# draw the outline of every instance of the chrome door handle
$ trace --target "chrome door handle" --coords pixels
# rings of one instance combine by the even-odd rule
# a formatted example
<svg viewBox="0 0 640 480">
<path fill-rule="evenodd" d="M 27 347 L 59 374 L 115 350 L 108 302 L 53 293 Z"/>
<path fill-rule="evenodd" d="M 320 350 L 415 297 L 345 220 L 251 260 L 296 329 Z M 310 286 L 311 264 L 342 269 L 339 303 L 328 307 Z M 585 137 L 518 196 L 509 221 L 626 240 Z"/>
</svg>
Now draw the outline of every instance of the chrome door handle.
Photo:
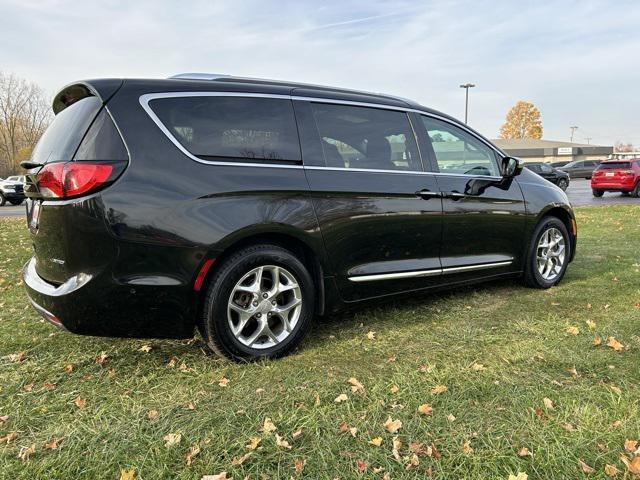
<svg viewBox="0 0 640 480">
<path fill-rule="evenodd" d="M 454 200 L 458 200 L 466 197 L 467 196 L 463 193 L 455 192 L 456 191 L 452 192 L 444 192 L 443 195 L 444 198 L 448 198 Z"/>
<path fill-rule="evenodd" d="M 417 192 L 416 191 L 416 196 L 418 196 L 422 198 L 423 199 L 427 200 L 430 198 L 434 198 L 441 197 L 441 193 L 439 192 L 434 192 L 427 189 L 423 189 Z"/>
</svg>

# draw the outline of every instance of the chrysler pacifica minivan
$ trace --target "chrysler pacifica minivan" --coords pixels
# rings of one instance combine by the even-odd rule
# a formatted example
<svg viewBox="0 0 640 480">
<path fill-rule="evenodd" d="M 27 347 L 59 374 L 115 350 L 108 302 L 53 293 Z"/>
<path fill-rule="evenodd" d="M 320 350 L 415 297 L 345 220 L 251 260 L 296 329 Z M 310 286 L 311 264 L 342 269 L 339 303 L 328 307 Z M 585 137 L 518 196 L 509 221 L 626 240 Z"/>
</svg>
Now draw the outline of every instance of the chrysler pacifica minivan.
<svg viewBox="0 0 640 480">
<path fill-rule="evenodd" d="M 34 253 L 22 276 L 32 304 L 47 320 L 73 333 L 104 336 L 187 338 L 198 328 L 211 349 L 236 361 L 279 356 L 291 351 L 309 330 L 312 319 L 367 300 L 509 277 L 520 278 L 529 287 L 548 288 L 560 282 L 576 250 L 576 220 L 566 196 L 560 189 L 525 168 L 472 129 L 449 116 L 405 99 L 392 96 L 286 82 L 201 74 L 186 74 L 164 80 L 104 79 L 77 82 L 62 89 L 52 102 L 55 118 L 27 162 L 27 214 Z"/>
</svg>

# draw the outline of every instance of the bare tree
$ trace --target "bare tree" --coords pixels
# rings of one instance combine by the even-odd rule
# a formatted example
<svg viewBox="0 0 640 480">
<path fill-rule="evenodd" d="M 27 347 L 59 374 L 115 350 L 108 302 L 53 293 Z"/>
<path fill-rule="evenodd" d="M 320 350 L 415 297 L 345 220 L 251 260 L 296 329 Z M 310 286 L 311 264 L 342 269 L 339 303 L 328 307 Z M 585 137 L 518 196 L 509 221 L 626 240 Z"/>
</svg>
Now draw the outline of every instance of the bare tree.
<svg viewBox="0 0 640 480">
<path fill-rule="evenodd" d="M 19 162 L 29 157 L 32 150 L 51 120 L 50 108 L 43 91 L 37 84 L 27 81 L 12 74 L 6 75 L 0 71 L 0 176 L 17 172 Z"/>
</svg>

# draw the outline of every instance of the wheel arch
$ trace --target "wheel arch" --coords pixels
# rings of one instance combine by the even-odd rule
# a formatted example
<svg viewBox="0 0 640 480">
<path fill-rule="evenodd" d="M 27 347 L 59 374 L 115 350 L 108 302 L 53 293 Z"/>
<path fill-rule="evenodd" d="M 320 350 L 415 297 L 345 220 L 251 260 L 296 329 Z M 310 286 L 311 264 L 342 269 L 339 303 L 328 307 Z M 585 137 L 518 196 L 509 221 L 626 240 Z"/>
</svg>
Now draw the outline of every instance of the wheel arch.
<svg viewBox="0 0 640 480">
<path fill-rule="evenodd" d="M 562 221 L 570 235 L 570 246 L 571 248 L 569 262 L 571 262 L 575 256 L 577 232 L 575 216 L 571 208 L 566 205 L 559 205 L 549 205 L 539 213 L 536 219 L 535 225 L 538 225 L 543 218 L 551 216 L 557 218 Z"/>
</svg>

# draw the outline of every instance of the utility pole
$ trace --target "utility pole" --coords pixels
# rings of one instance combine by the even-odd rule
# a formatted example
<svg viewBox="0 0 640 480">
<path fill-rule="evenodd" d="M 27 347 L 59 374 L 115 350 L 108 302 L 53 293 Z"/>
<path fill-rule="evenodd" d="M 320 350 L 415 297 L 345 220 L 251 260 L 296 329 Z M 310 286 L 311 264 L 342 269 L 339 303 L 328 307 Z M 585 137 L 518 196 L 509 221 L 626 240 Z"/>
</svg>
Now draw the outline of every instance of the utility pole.
<svg viewBox="0 0 640 480">
<path fill-rule="evenodd" d="M 590 144 L 590 139 L 591 141 L 592 137 L 585 137 L 585 139 L 587 142 L 587 144 Z"/>
<path fill-rule="evenodd" d="M 468 107 L 469 89 L 475 87 L 475 84 L 468 83 L 460 85 L 460 88 L 464 88 L 465 90 L 465 124 L 469 123 L 468 122 Z"/>
<path fill-rule="evenodd" d="M 570 138 L 570 142 L 573 142 L 573 139 L 575 131 L 576 130 L 578 129 L 578 126 L 570 126 L 571 132 Z"/>
</svg>

